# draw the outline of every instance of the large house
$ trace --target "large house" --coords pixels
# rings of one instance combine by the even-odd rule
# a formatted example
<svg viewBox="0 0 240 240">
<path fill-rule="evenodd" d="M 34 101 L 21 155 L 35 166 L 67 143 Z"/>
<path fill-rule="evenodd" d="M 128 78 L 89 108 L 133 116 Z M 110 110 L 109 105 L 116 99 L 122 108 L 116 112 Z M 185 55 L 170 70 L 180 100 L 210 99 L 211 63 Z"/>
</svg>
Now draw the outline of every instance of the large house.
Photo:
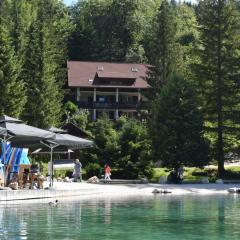
<svg viewBox="0 0 240 240">
<path fill-rule="evenodd" d="M 144 96 L 143 92 L 150 87 L 146 80 L 147 68 L 145 64 L 115 63 L 95 62 L 68 61 L 67 65 L 68 69 L 68 85 L 74 95 L 75 100 L 80 109 L 87 109 L 91 112 L 93 121 L 95 120 L 104 112 L 108 115 L 110 119 L 118 119 L 121 115 L 136 116 L 142 111 L 147 109 L 147 100 Z"/>
</svg>

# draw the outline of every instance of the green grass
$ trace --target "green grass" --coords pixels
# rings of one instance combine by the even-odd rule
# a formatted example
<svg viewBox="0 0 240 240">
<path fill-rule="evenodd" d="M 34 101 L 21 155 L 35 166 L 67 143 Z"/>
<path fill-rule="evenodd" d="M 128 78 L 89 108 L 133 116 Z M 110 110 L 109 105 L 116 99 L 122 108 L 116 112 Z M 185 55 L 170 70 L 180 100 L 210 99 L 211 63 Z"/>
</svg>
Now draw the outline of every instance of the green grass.
<svg viewBox="0 0 240 240">
<path fill-rule="evenodd" d="M 192 182 L 200 182 L 200 180 L 204 177 L 208 177 L 209 181 L 211 182 L 215 182 L 218 177 L 217 176 L 217 167 L 211 167 L 202 169 L 194 167 L 184 167 L 184 181 L 185 183 Z M 226 166 L 225 168 L 226 172 L 224 178 L 224 179 L 233 180 L 240 180 L 240 166 Z M 160 177 L 164 176 L 168 176 L 170 172 L 170 169 L 164 168 L 154 168 L 153 171 L 153 176 L 150 180 L 150 182 L 158 182 Z"/>
<path fill-rule="evenodd" d="M 54 177 L 56 178 L 60 177 L 61 178 L 65 178 L 65 177 L 67 173 L 67 172 L 71 171 L 70 172 L 74 170 L 66 169 L 60 169 L 58 170 L 54 170 Z M 42 175 L 47 176 L 48 174 L 48 163 L 42 163 L 41 166 L 41 171 Z M 85 169 L 82 169 L 82 176 L 84 180 L 85 178 L 86 173 Z"/>
</svg>

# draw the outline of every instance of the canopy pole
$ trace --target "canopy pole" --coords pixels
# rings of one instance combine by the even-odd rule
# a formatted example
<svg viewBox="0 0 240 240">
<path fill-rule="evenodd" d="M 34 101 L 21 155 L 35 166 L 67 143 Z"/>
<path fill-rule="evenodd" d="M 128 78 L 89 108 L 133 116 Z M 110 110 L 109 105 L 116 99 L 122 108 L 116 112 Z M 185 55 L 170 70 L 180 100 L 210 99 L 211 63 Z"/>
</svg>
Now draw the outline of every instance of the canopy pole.
<svg viewBox="0 0 240 240">
<path fill-rule="evenodd" d="M 68 148 L 68 160 L 70 160 L 71 159 L 70 154 L 70 150 Z"/>
<path fill-rule="evenodd" d="M 51 170 L 50 183 L 50 187 L 53 187 L 53 148 L 54 148 L 51 144 L 50 146 L 51 154 L 49 155 L 51 155 L 50 159 L 51 165 Z"/>
<path fill-rule="evenodd" d="M 58 147 L 60 145 L 58 144 L 53 144 L 55 143 L 49 144 L 45 143 L 44 141 L 40 141 L 41 143 L 49 148 L 50 148 L 50 157 L 51 171 L 50 178 L 50 182 L 49 186 L 52 187 L 53 187 L 53 152 L 54 148 Z"/>
</svg>

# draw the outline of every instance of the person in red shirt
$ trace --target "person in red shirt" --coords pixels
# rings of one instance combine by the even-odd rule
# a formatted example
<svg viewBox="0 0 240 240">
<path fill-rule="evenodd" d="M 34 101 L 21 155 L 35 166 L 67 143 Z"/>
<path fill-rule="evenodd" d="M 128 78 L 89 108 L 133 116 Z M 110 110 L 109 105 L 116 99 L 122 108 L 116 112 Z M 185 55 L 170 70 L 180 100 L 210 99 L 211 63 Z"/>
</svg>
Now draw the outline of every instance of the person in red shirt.
<svg viewBox="0 0 240 240">
<path fill-rule="evenodd" d="M 105 164 L 104 168 L 105 174 L 105 180 L 111 180 L 110 175 L 111 177 L 111 169 L 108 164 Z"/>
</svg>

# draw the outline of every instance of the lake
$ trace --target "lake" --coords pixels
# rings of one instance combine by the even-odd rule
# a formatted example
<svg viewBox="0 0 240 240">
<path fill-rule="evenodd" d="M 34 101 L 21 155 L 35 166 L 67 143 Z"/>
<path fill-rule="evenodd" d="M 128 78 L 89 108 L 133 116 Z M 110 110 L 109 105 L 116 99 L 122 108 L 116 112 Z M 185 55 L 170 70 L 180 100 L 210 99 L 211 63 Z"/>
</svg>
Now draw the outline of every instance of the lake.
<svg viewBox="0 0 240 240">
<path fill-rule="evenodd" d="M 24 203 L 16 205 L 0 205 L 0 239 L 14 240 L 27 239 L 32 239 L 36 240 L 41 239 L 64 239 L 68 240 L 75 239 L 86 240 L 84 239 L 129 240 L 154 240 L 158 239 L 165 240 L 192 240 L 196 239 L 207 240 L 223 239 L 230 240 L 240 240 L 240 198 L 236 195 L 183 195 L 181 196 L 162 195 L 148 196 L 102 198 L 95 198 L 88 200 L 79 200 L 59 199 L 60 203 L 57 207 L 50 207 L 47 202 L 31 203 Z"/>
</svg>

